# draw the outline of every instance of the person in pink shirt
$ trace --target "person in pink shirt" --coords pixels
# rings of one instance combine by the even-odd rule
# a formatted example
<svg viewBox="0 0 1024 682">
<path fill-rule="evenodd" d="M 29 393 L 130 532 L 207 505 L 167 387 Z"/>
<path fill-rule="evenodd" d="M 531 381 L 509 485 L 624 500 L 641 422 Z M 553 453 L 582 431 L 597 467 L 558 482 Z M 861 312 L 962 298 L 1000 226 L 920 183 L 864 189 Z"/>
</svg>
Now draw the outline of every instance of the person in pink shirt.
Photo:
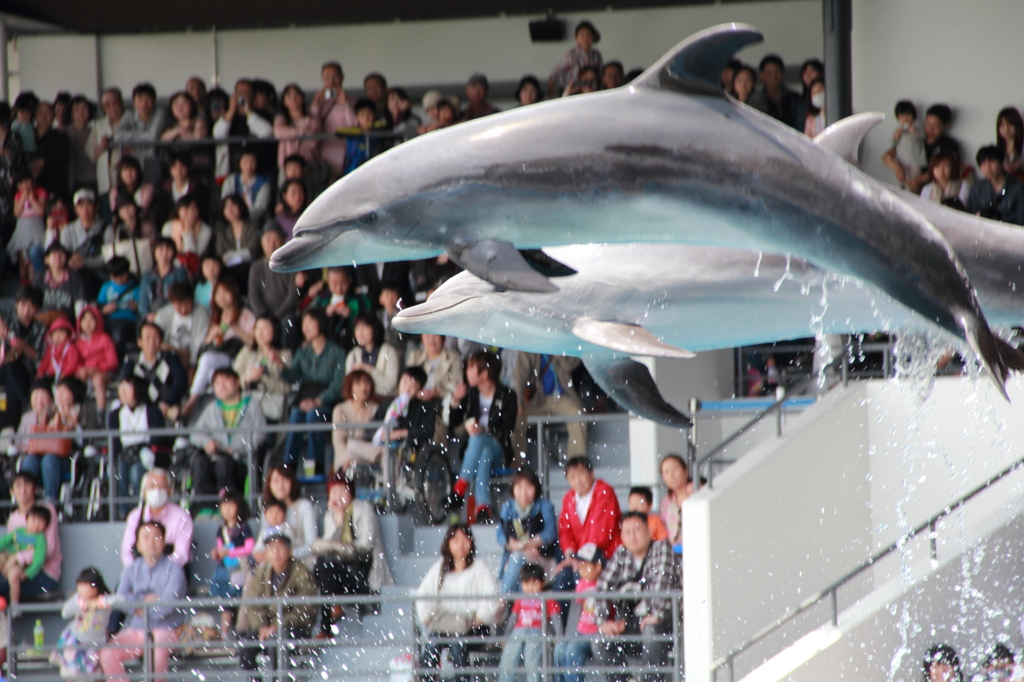
<svg viewBox="0 0 1024 682">
<path fill-rule="evenodd" d="M 278 167 L 283 173 L 286 159 L 298 153 L 309 165 L 319 160 L 319 140 L 296 140 L 295 138 L 306 135 L 311 135 L 321 132 L 319 118 L 308 114 L 305 95 L 299 86 L 293 83 L 285 86 L 281 96 L 282 105 L 281 112 L 277 114 L 274 120 L 274 136 L 281 142 L 278 146 Z"/>
<path fill-rule="evenodd" d="M 342 89 L 344 77 L 341 65 L 336 62 L 327 62 L 322 67 L 321 74 L 323 86 L 316 94 L 310 109 L 310 115 L 316 122 L 321 131 L 330 132 L 343 128 L 357 127 L 358 123 L 355 114 Z M 328 167 L 332 182 L 341 176 L 345 163 L 347 143 L 345 139 L 340 138 L 336 140 L 324 140 L 320 147 L 320 155 Z"/>
<path fill-rule="evenodd" d="M 6 528 L 8 532 L 27 526 L 26 514 L 35 505 L 43 506 L 50 511 L 51 519 L 44 532 L 47 545 L 46 557 L 42 570 L 32 579 L 21 582 L 21 598 L 37 596 L 44 593 L 57 591 L 61 574 L 62 554 L 56 509 L 48 502 L 36 499 L 40 488 L 36 477 L 26 470 L 16 473 L 11 485 L 11 490 L 16 507 L 10 514 Z M 9 597 L 9 585 L 5 577 L 0 574 L 0 596 Z"/>
<path fill-rule="evenodd" d="M 170 559 L 183 568 L 190 562 L 193 528 L 192 519 L 188 513 L 176 504 L 170 501 L 171 483 L 170 475 L 165 469 L 155 468 L 146 473 L 142 486 L 144 503 L 130 512 L 127 518 L 121 549 L 122 564 L 127 567 L 137 558 L 134 549 L 137 528 L 141 521 L 158 521 L 166 528 L 166 544 L 174 547 Z"/>
</svg>

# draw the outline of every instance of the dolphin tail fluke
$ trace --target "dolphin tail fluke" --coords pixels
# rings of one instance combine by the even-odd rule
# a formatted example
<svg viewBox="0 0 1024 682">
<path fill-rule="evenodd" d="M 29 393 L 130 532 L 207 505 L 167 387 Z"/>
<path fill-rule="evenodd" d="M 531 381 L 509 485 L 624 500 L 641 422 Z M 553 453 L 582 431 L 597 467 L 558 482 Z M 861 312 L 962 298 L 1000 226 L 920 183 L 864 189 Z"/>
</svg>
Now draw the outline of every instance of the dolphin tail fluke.
<svg viewBox="0 0 1024 682">
<path fill-rule="evenodd" d="M 494 240 L 488 240 L 464 245 L 450 245 L 447 250 L 449 257 L 456 263 L 473 274 L 500 289 L 536 293 L 548 293 L 559 290 L 557 286 L 528 262 L 512 243 Z"/>
<path fill-rule="evenodd" d="M 584 359 L 584 363 L 594 379 L 603 390 L 621 406 L 640 416 L 673 428 L 686 429 L 692 427 L 692 421 L 665 400 L 646 366 L 629 358 L 621 358 L 608 360 L 589 358 Z"/>
<path fill-rule="evenodd" d="M 985 327 L 972 332 L 969 330 L 966 336 L 970 345 L 977 355 L 988 373 L 1004 397 L 1009 401 L 1009 397 L 1005 385 L 1006 380 L 1013 372 L 1024 373 L 1024 353 L 993 334 L 989 328 Z"/>
</svg>

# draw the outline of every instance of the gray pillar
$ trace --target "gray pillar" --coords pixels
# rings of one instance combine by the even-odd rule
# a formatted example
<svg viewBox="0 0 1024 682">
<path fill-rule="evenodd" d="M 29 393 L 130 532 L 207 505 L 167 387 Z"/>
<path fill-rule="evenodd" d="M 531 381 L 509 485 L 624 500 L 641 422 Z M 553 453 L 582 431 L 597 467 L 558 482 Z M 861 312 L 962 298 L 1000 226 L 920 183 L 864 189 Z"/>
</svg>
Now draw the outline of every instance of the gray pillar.
<svg viewBox="0 0 1024 682">
<path fill-rule="evenodd" d="M 822 0 L 823 6 L 825 82 L 826 86 L 826 118 L 829 125 L 853 113 L 852 98 L 851 40 L 852 18 L 852 0 Z"/>
<path fill-rule="evenodd" d="M 0 17 L 0 100 L 5 101 L 9 100 L 9 77 L 8 54 L 8 40 L 6 19 Z"/>
</svg>

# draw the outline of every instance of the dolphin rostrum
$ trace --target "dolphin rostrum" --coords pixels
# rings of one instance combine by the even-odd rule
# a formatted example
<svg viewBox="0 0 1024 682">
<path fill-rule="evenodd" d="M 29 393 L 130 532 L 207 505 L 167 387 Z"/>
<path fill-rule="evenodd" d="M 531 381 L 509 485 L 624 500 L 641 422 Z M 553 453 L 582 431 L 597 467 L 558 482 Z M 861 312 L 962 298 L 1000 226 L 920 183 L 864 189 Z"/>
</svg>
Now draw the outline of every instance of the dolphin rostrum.
<svg viewBox="0 0 1024 682">
<path fill-rule="evenodd" d="M 1024 369 L 1024 356 L 993 335 L 950 244 L 912 203 L 809 138 L 724 95 L 718 82 L 721 69 L 734 52 L 763 38 L 751 27 L 729 23 L 688 37 L 627 87 L 523 107 L 421 136 L 376 157 L 332 186 L 307 208 L 297 223 L 293 240 L 275 253 L 270 264 L 279 272 L 331 265 L 432 257 L 445 252 L 467 269 L 501 288 L 549 292 L 559 284 L 533 276 L 541 247 L 584 243 L 661 242 L 715 246 L 789 254 L 827 270 L 866 282 L 950 333 L 967 341 L 1004 395 L 1009 368 Z M 572 276 L 565 263 L 548 263 L 563 275 Z"/>
</svg>

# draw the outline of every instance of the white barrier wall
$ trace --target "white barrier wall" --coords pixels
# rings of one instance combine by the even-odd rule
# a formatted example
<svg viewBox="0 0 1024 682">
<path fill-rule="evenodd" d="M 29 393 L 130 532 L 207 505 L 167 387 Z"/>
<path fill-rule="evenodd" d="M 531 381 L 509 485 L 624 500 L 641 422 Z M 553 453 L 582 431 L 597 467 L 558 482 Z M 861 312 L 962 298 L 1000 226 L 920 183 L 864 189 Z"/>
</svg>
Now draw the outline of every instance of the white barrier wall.
<svg viewBox="0 0 1024 682">
<path fill-rule="evenodd" d="M 954 501 L 1024 454 L 1024 425 L 1019 417 L 1024 380 L 1014 379 L 1008 388 L 1016 403 L 1005 402 L 987 380 L 938 379 L 927 401 L 919 406 L 913 394 L 885 382 L 858 383 L 832 393 L 797 419 L 780 441 L 764 443 L 717 479 L 714 490 L 702 492 L 689 501 L 684 515 L 686 550 L 684 555 L 687 677 L 708 680 L 711 662 L 750 638 L 753 634 L 862 563 L 872 553 Z M 965 512 L 942 527 L 939 547 L 969 546 L 1008 502 L 1020 498 L 1022 471 L 972 502 Z M 906 565 L 898 559 L 886 562 L 840 593 L 841 611 L 883 582 L 899 578 Z M 807 629 L 794 628 L 737 661 L 737 680 Z M 804 622 L 812 628 L 829 617 L 824 607 Z M 927 544 L 921 543 L 910 558 L 927 557 Z M 893 653 L 875 650 L 873 655 L 887 657 Z"/>
</svg>

